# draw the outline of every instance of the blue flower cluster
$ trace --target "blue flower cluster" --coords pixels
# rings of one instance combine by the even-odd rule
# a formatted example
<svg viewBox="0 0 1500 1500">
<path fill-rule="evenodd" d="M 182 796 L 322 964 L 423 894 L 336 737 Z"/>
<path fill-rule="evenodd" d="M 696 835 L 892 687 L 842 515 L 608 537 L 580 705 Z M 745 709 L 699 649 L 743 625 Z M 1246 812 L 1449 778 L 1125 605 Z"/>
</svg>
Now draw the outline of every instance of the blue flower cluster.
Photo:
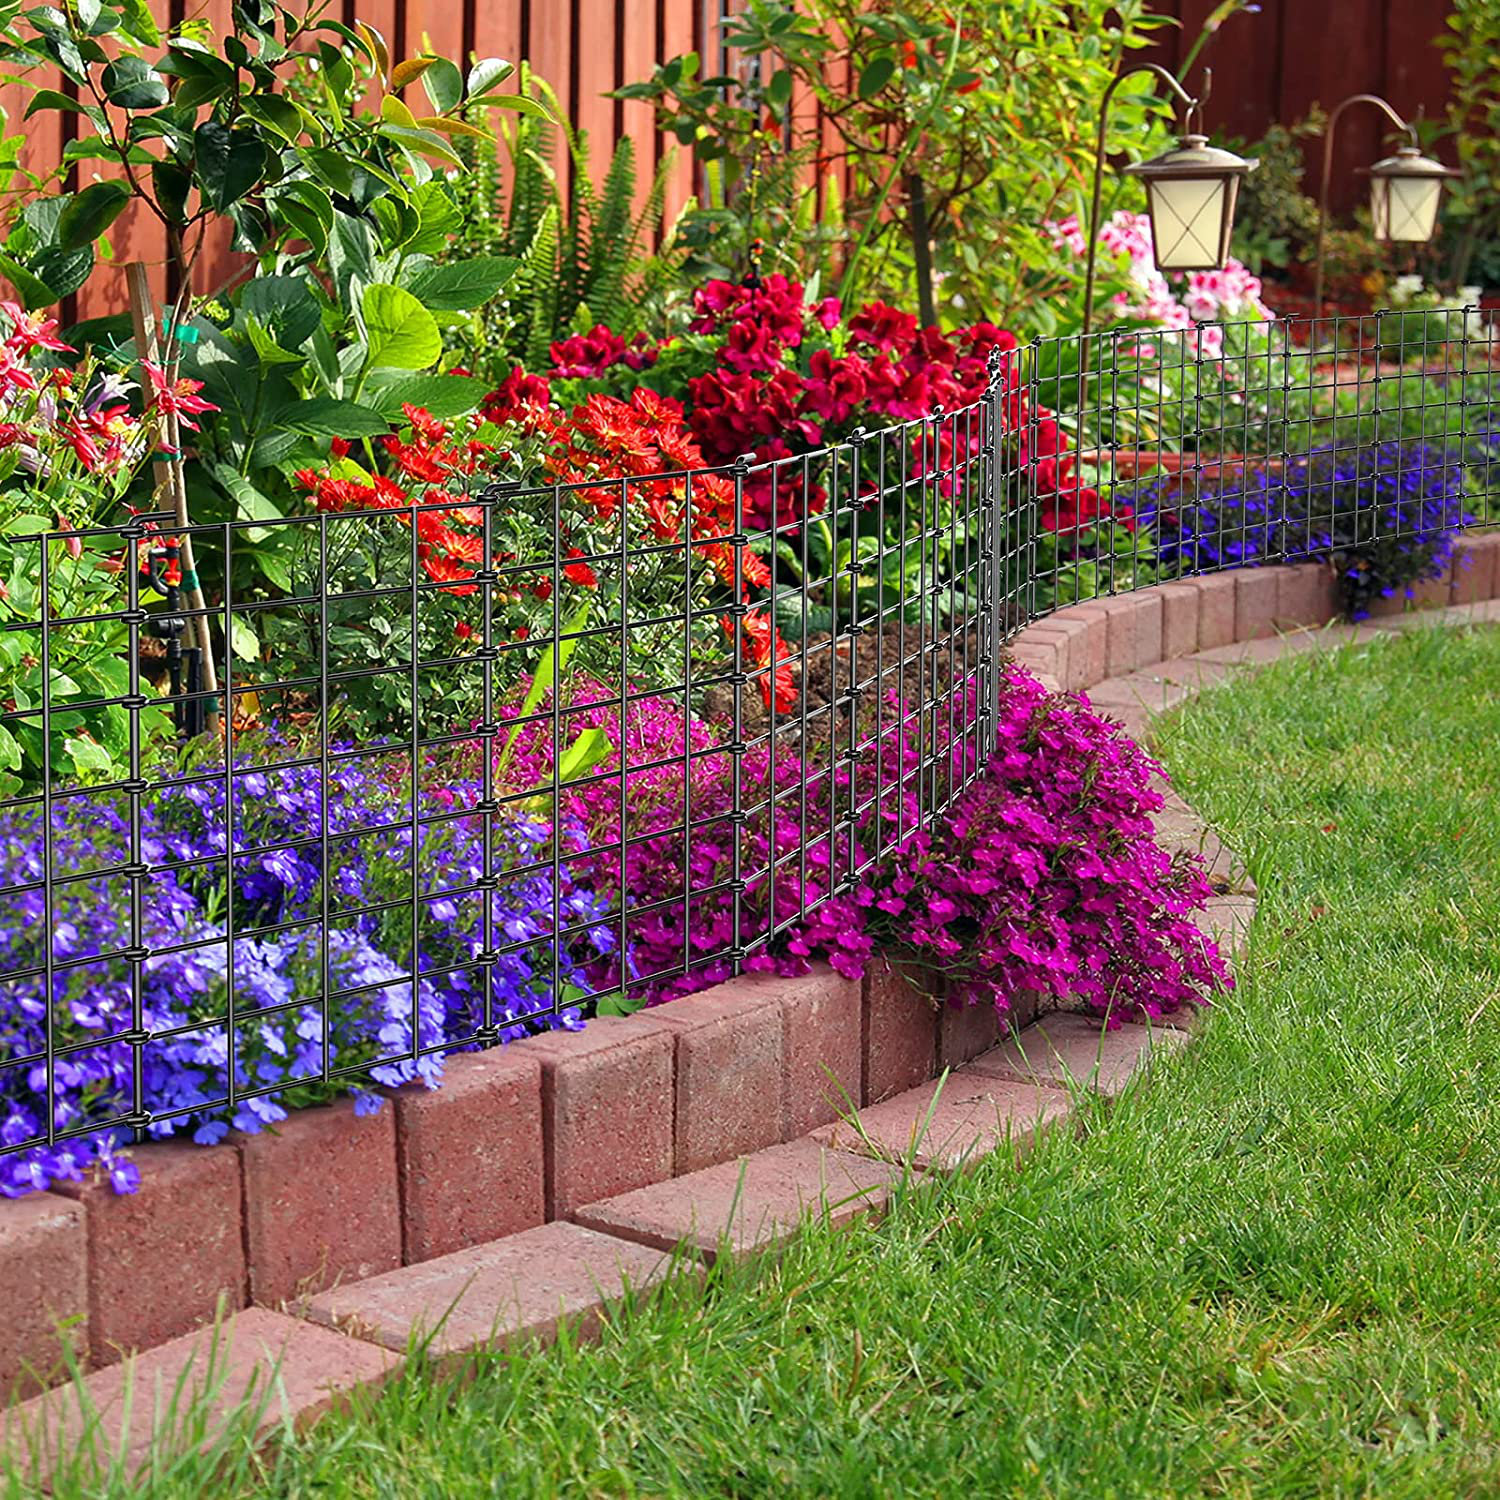
<svg viewBox="0 0 1500 1500">
<path fill-rule="evenodd" d="M 1355 619 L 1364 617 L 1374 596 L 1390 597 L 1423 579 L 1440 576 L 1450 562 L 1457 532 L 1473 520 L 1467 509 L 1466 468 L 1461 456 L 1446 445 L 1409 440 L 1354 447 L 1327 447 L 1288 461 L 1277 471 L 1271 464 L 1226 475 L 1185 495 L 1180 476 L 1151 480 L 1115 498 L 1133 509 L 1137 525 L 1153 532 L 1159 561 L 1168 572 L 1195 574 L 1230 567 L 1282 562 L 1331 561 L 1338 567 L 1346 608 Z"/>
<path fill-rule="evenodd" d="M 584 988 L 584 968 L 615 946 L 602 902 L 550 862 L 552 831 L 540 821 L 518 817 L 492 839 L 488 868 L 499 873 L 486 935 L 481 882 L 487 866 L 478 788 L 453 779 L 420 800 L 414 869 L 410 770 L 397 756 L 333 760 L 325 777 L 319 764 L 248 768 L 234 777 L 232 845 L 223 772 L 182 776 L 142 800 L 140 856 L 152 869 L 136 930 L 148 951 L 137 997 L 126 950 L 132 941 L 130 882 L 117 869 L 131 858 L 129 798 L 117 791 L 63 795 L 52 805 L 51 1005 L 46 994 L 47 920 L 40 810 L 33 806 L 0 814 L 0 1144 L 26 1148 L 0 1158 L 0 1195 L 18 1196 L 102 1167 L 119 1191 L 132 1191 L 139 1177 L 122 1149 L 133 1137 L 116 1122 L 139 1109 L 151 1117 L 146 1134 L 217 1142 L 232 1128 L 253 1134 L 294 1108 L 351 1092 L 361 1112 L 381 1107 L 373 1085 L 440 1084 L 443 1052 L 471 1047 L 485 1019 L 484 950 L 493 951 L 490 1019 L 505 1042 L 547 1027 L 583 1025 L 569 992 Z M 47 1101 L 57 1131 L 101 1128 L 46 1145 Z"/>
</svg>

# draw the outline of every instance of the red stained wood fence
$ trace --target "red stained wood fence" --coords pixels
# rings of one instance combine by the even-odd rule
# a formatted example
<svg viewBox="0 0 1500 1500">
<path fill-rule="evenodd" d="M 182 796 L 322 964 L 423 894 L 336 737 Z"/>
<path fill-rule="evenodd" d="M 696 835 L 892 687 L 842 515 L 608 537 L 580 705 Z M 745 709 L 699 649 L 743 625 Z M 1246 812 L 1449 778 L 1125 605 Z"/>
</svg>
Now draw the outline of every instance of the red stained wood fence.
<svg viewBox="0 0 1500 1500">
<path fill-rule="evenodd" d="M 344 20 L 363 19 L 383 32 L 396 59 L 429 48 L 454 57 L 474 53 L 526 60 L 555 87 L 574 120 L 591 134 L 595 172 L 603 172 L 613 140 L 626 132 L 634 138 L 643 186 L 671 146 L 653 128 L 649 105 L 604 98 L 609 90 L 647 76 L 657 61 L 691 49 L 703 54 L 706 71 L 724 71 L 719 22 L 740 0 L 342 0 Z M 1259 13 L 1232 17 L 1201 55 L 1216 71 L 1208 117 L 1212 128 L 1254 138 L 1272 121 L 1300 119 L 1315 102 L 1330 106 L 1351 92 L 1384 92 L 1402 112 L 1439 114 L 1446 99 L 1447 77 L 1432 41 L 1442 24 L 1445 0 L 1261 0 Z M 1373 111 L 1349 114 L 1336 155 L 1336 187 L 1343 207 L 1363 192 L 1354 170 L 1379 155 L 1380 121 Z M 156 222 L 132 207 L 110 234 L 117 263 L 140 259 L 151 267 L 153 290 L 164 299 L 168 290 L 162 235 Z M 1175 68 L 1196 37 L 1215 0 L 1158 0 L 1157 10 L 1181 21 L 1150 55 Z M 37 170 L 59 160 L 78 118 L 44 113 L 27 123 L 26 164 Z M 74 318 L 115 312 L 125 305 L 123 274 L 105 267 L 64 311 Z M 179 22 L 188 14 L 205 16 L 220 34 L 228 29 L 229 0 L 151 0 L 160 25 Z M 235 263 L 225 239 L 209 247 L 195 269 L 194 284 L 205 292 L 221 285 Z M 694 189 L 693 167 L 682 151 L 669 187 L 666 216 L 670 220 Z M 13 85 L 0 90 L 0 101 L 16 129 L 28 95 Z M 74 171 L 96 170 L 92 161 Z"/>
</svg>

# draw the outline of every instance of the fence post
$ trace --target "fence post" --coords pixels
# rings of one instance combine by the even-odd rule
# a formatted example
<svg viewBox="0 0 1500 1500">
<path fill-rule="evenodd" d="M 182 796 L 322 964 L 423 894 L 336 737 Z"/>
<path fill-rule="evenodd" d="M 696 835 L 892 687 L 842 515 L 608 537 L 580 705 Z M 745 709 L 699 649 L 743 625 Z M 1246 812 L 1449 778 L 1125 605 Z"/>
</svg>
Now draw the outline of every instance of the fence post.
<svg viewBox="0 0 1500 1500">
<path fill-rule="evenodd" d="M 732 898 L 730 962 L 732 978 L 741 975 L 745 952 L 743 896 L 747 886 L 743 865 L 743 849 L 746 815 L 744 808 L 743 764 L 746 747 L 743 690 L 747 678 L 744 659 L 744 620 L 750 609 L 744 598 L 743 556 L 749 540 L 745 532 L 745 508 L 744 483 L 755 454 L 747 453 L 736 459 L 732 467 L 734 530 L 732 539 L 734 563 L 733 594 L 730 613 L 733 620 L 732 717 L 730 752 L 732 760 L 732 804 L 730 818 L 732 832 L 730 893 Z M 770 671 L 775 672 L 775 655 L 772 651 Z M 775 476 L 773 471 L 773 520 Z M 684 769 L 691 772 L 690 763 Z"/>
<path fill-rule="evenodd" d="M 1003 638 L 1001 573 L 1002 561 L 1002 517 L 1000 496 L 1002 352 L 993 348 L 988 355 L 988 379 L 984 408 L 987 430 L 984 437 L 981 562 L 988 599 L 984 609 L 983 666 L 989 677 L 984 695 L 980 765 L 988 754 L 998 728 L 1002 685 L 1000 653 Z"/>
</svg>

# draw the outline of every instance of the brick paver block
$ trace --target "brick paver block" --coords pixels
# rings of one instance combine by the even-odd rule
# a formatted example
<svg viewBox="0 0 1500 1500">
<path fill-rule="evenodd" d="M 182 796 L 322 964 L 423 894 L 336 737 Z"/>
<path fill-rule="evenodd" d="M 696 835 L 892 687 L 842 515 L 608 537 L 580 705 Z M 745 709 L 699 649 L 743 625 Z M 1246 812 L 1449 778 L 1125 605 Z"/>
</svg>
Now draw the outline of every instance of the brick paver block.
<svg viewBox="0 0 1500 1500">
<path fill-rule="evenodd" d="M 1069 670 L 1071 682 L 1069 691 L 1081 690 L 1106 677 L 1108 666 L 1108 611 L 1098 602 L 1071 605 L 1049 617 L 1047 623 L 1068 625 L 1070 631 Z"/>
<path fill-rule="evenodd" d="M 940 1070 L 960 1067 L 994 1046 L 1000 1035 L 1003 1023 L 999 1012 L 992 1001 L 968 1005 L 943 1004 L 938 1014 L 938 1066 Z"/>
<path fill-rule="evenodd" d="M 1336 575 L 1331 567 L 1318 564 L 1300 564 L 1279 569 L 1280 578 L 1274 624 L 1281 629 L 1324 625 L 1338 617 L 1340 610 Z"/>
<path fill-rule="evenodd" d="M 1061 1088 L 1088 1088 L 1108 1096 L 1116 1095 L 1137 1071 L 1148 1066 L 1153 1045 L 1163 1049 L 1184 1042 L 1184 1032 L 1121 1026 L 1111 1030 L 1084 1016 L 1056 1012 L 974 1061 L 971 1072 Z"/>
<path fill-rule="evenodd" d="M 1230 644 L 1236 639 L 1236 573 L 1224 572 L 1193 580 L 1191 584 L 1199 593 L 1199 651 Z"/>
<path fill-rule="evenodd" d="M 660 1249 L 672 1249 L 681 1243 L 710 1261 L 726 1243 L 734 1255 L 771 1247 L 791 1238 L 807 1215 L 823 1215 L 839 1226 L 864 1213 L 883 1211 L 891 1184 L 900 1180 L 900 1169 L 803 1139 L 580 1209 L 576 1218 L 584 1226 Z"/>
<path fill-rule="evenodd" d="M 1008 1145 L 1019 1154 L 1027 1150 L 1039 1129 L 1068 1115 L 1069 1098 L 1060 1090 L 983 1075 L 967 1068 L 859 1111 L 858 1124 L 842 1121 L 814 1132 L 813 1138 L 830 1147 L 878 1157 L 885 1161 L 908 1162 L 917 1169 L 951 1170 Z"/>
<path fill-rule="evenodd" d="M 57 1185 L 57 1190 L 84 1205 L 90 1266 L 89 1325 L 91 1359 L 97 1367 L 113 1362 L 129 1351 L 153 1348 L 213 1320 L 222 1310 L 232 1312 L 245 1305 L 247 1286 L 242 1223 L 240 1157 L 232 1146 L 209 1148 L 180 1140 L 153 1143 L 135 1154 L 142 1176 L 137 1192 L 117 1195 L 106 1178 Z"/>
<path fill-rule="evenodd" d="M 87 1256 L 83 1208 L 77 1203 L 46 1192 L 11 1200 L 0 1198 L 0 1402 L 34 1393 L 64 1373 L 63 1340 L 87 1354 Z M 78 1320 L 62 1329 L 62 1320 Z"/>
<path fill-rule="evenodd" d="M 877 954 L 867 967 L 863 985 L 864 1104 L 873 1103 L 932 1079 L 936 1070 L 937 1016 L 935 1004 L 903 969 Z"/>
<path fill-rule="evenodd" d="M 510 1044 L 541 1062 L 544 1136 L 546 1152 L 546 1215 L 549 1220 L 567 1216 L 579 1205 L 671 1177 L 674 1167 L 674 1033 L 647 1013 L 639 1016 L 595 1018 L 582 1033 L 554 1032 Z"/>
<path fill-rule="evenodd" d="M 1162 659 L 1162 600 L 1153 590 L 1110 599 L 1107 653 L 1107 670 L 1110 677 L 1122 676 Z"/>
<path fill-rule="evenodd" d="M 542 1123 L 540 1059 L 513 1045 L 447 1057 L 441 1089 L 407 1088 L 395 1093 L 397 1162 L 401 1188 L 404 1263 L 416 1263 L 539 1225 L 545 1221 L 545 1162 Z"/>
<path fill-rule="evenodd" d="M 121 1452 L 129 1470 L 143 1463 L 154 1444 L 158 1452 L 184 1452 L 196 1438 L 176 1431 L 167 1416 L 180 1380 L 178 1411 L 206 1406 L 205 1429 L 210 1441 L 235 1406 L 246 1402 L 257 1415 L 255 1435 L 265 1437 L 288 1420 L 302 1428 L 358 1388 L 382 1384 L 402 1363 L 391 1352 L 265 1308 L 250 1308 L 219 1325 L 177 1339 L 88 1376 L 84 1383 L 91 1409 L 86 1417 L 75 1386 L 64 1386 L 13 1410 L 3 1421 L 4 1443 L 39 1481 L 54 1468 L 58 1455 L 74 1458 L 83 1444 L 96 1460 Z"/>
<path fill-rule="evenodd" d="M 1234 641 L 1243 642 L 1272 637 L 1276 634 L 1276 618 L 1280 591 L 1284 569 L 1277 567 L 1239 569 L 1235 574 L 1235 612 Z"/>
<path fill-rule="evenodd" d="M 1027 626 L 1010 644 L 1008 649 L 1012 657 L 1027 666 L 1028 670 L 1052 675 L 1066 688 L 1070 675 L 1070 636 L 1066 631 L 1050 628 L 1053 622 L 1049 619 Z"/>
<path fill-rule="evenodd" d="M 861 983 L 845 977 L 820 962 L 805 976 L 746 975 L 735 984 L 756 987 L 776 998 L 782 1014 L 781 1140 L 794 1140 L 816 1126 L 829 1122 L 861 1102 L 863 1065 Z"/>
<path fill-rule="evenodd" d="M 1160 659 L 1168 661 L 1191 654 L 1199 648 L 1200 591 L 1187 583 L 1169 583 L 1158 588 L 1157 592 L 1162 602 L 1162 643 Z"/>
<path fill-rule="evenodd" d="M 767 986 L 729 984 L 655 1008 L 652 1015 L 676 1035 L 674 1175 L 683 1175 L 780 1142 L 783 1138 L 783 1016 L 779 995 Z"/>
<path fill-rule="evenodd" d="M 413 1338 L 430 1338 L 429 1351 L 439 1358 L 460 1356 L 487 1345 L 505 1346 L 529 1339 L 551 1341 L 564 1317 L 579 1337 L 595 1334 L 606 1310 L 630 1289 L 645 1290 L 665 1278 L 673 1259 L 662 1251 L 560 1221 L 320 1295 L 308 1308 L 311 1319 L 391 1350 L 405 1350 Z"/>
<path fill-rule="evenodd" d="M 245 1186 L 245 1224 L 251 1301 L 270 1306 L 288 1303 L 341 1280 L 360 1280 L 401 1264 L 401 1223 L 396 1171 L 394 1110 L 386 1106 L 374 1115 L 356 1116 L 351 1100 L 325 1107 L 295 1111 L 272 1130 L 238 1138 Z"/>
<path fill-rule="evenodd" d="M 1451 601 L 1455 606 L 1492 599 L 1500 589 L 1500 532 L 1465 534 L 1456 541 L 1453 569 Z"/>
</svg>

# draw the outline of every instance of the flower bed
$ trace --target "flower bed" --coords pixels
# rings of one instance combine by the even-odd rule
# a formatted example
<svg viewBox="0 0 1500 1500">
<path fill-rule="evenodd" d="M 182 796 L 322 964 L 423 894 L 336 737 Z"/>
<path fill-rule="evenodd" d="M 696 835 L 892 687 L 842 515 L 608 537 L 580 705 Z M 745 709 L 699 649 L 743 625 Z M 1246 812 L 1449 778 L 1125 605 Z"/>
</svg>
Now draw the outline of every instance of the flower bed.
<svg viewBox="0 0 1500 1500">
<path fill-rule="evenodd" d="M 969 1000 L 1004 1007 L 1023 989 L 1074 999 L 1112 1020 L 1194 1004 L 1227 976 L 1186 918 L 1209 894 L 1194 861 L 1168 857 L 1152 843 L 1150 761 L 1106 722 L 1013 670 L 990 768 L 958 799 L 945 831 L 913 832 L 845 898 L 826 900 L 836 878 L 870 864 L 863 837 L 890 823 L 917 830 L 917 747 L 944 722 L 972 728 L 972 700 L 956 715 L 888 712 L 862 733 L 858 757 L 833 765 L 769 743 L 743 757 L 738 772 L 752 814 L 737 835 L 731 817 L 735 768 L 722 727 L 647 697 L 625 713 L 626 785 L 619 780 L 621 714 L 585 685 L 565 711 L 575 727 L 600 729 L 610 746 L 587 780 L 561 788 L 555 808 L 510 819 L 492 861 L 502 872 L 487 932 L 476 887 L 486 867 L 475 747 L 423 772 L 413 876 L 410 775 L 400 755 L 336 758 L 321 800 L 319 766 L 248 765 L 235 778 L 233 883 L 225 882 L 226 820 L 222 771 L 184 777 L 142 810 L 141 856 L 155 867 L 138 935 L 128 929 L 125 881 L 87 872 L 129 857 L 124 794 L 64 796 L 54 803 L 54 864 L 69 875 L 53 899 L 53 1007 L 45 1006 L 44 898 L 39 881 L 38 814 L 7 827 L 2 961 L 10 977 L 0 992 L 0 1037 L 9 1056 L 34 1060 L 0 1073 L 0 1128 L 8 1145 L 35 1142 L 47 1107 L 46 1039 L 65 1052 L 51 1068 L 56 1127 L 70 1130 L 141 1107 L 155 1116 L 148 1133 L 216 1142 L 232 1127 L 253 1134 L 298 1106 L 350 1091 L 363 1109 L 379 1109 L 375 1085 L 439 1084 L 443 1049 L 471 1046 L 486 1016 L 480 955 L 488 938 L 498 952 L 488 1010 L 502 1040 L 581 1021 L 579 998 L 621 991 L 625 1007 L 703 988 L 730 974 L 736 869 L 745 882 L 737 930 L 752 967 L 794 972 L 825 954 L 840 972 L 857 975 L 878 943 L 897 943 L 944 970 Z M 123 1192 L 136 1184 L 120 1131 L 103 1130 L 0 1158 L 0 1191 L 16 1196 L 101 1166 Z M 533 723 L 502 754 L 513 785 L 548 786 L 556 739 Z M 126 949 L 136 935 L 157 954 L 143 965 L 138 1024 L 155 1035 L 139 1047 L 126 1035 L 137 1022 Z M 956 779 L 976 773 L 973 736 L 959 731 L 936 759 Z M 693 824 L 683 833 L 684 767 L 688 768 Z M 227 1103 L 231 1040 L 239 1100 Z M 258 752 L 286 758 L 286 745 L 268 740 Z M 225 972 L 231 919 L 235 972 Z"/>
</svg>

